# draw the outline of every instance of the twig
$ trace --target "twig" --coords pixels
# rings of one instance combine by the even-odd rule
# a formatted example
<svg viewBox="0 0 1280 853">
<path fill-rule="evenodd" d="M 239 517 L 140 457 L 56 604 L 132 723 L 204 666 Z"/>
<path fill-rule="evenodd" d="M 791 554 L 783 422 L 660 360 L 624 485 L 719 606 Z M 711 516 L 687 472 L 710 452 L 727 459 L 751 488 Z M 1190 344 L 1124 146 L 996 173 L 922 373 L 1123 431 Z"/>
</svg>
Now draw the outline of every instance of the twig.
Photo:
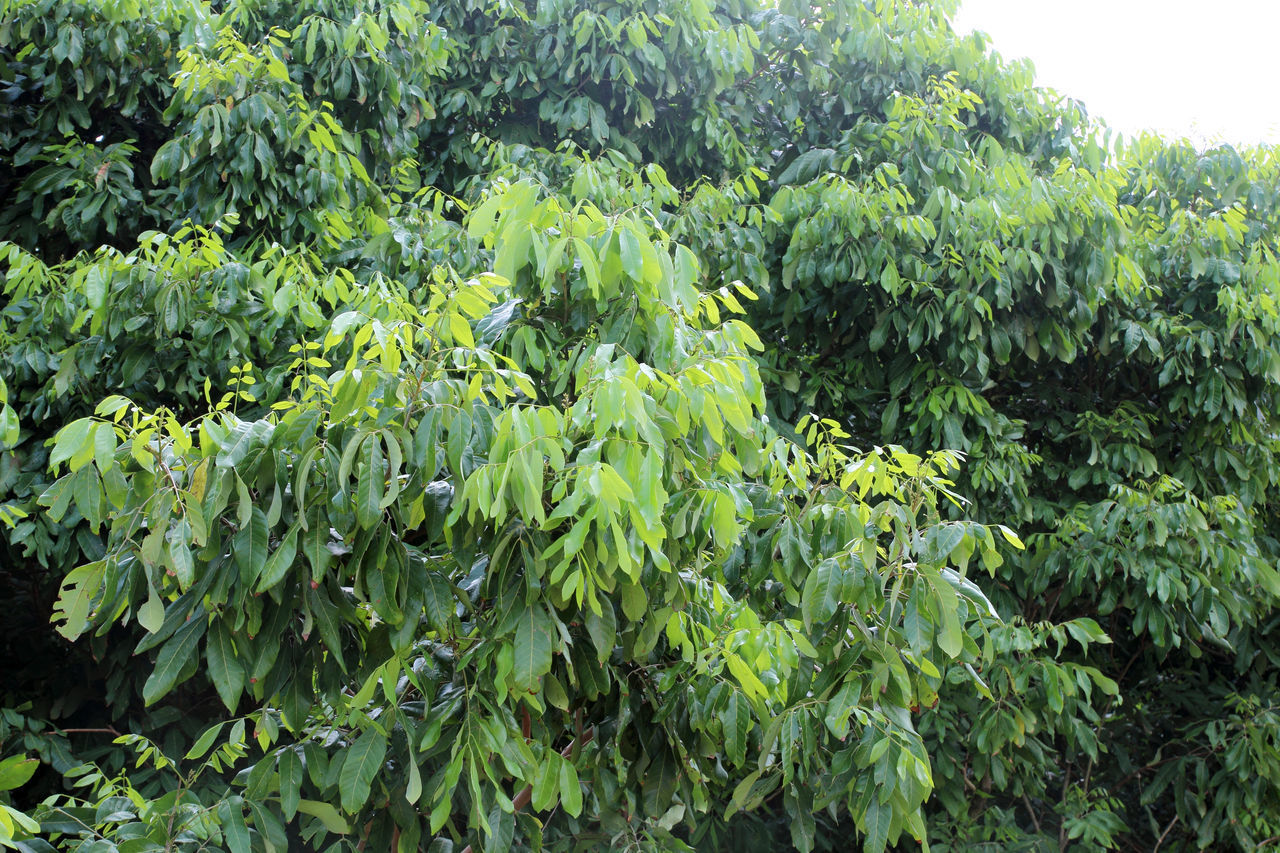
<svg viewBox="0 0 1280 853">
<path fill-rule="evenodd" d="M 117 737 L 122 737 L 121 733 L 112 726 L 105 727 L 67 728 L 59 728 L 55 730 L 62 734 L 85 733 L 110 733 Z"/>
<path fill-rule="evenodd" d="M 1144 650 L 1145 646 L 1145 643 L 1140 643 L 1138 648 L 1131 657 L 1122 670 L 1116 680 L 1118 681 L 1122 681 L 1130 669 Z"/>
<path fill-rule="evenodd" d="M 1064 779 L 1062 788 L 1064 805 L 1069 794 L 1071 775 L 1071 767 L 1069 763 L 1065 769 Z M 1059 844 L 1060 850 L 1067 850 L 1067 828 L 1066 821 L 1063 821 L 1060 827 L 1059 834 Z"/>
<path fill-rule="evenodd" d="M 1153 849 L 1153 853 L 1159 850 L 1163 842 L 1173 828 L 1179 821 L 1179 816 L 1175 815 L 1168 825 L 1159 837 Z"/>
<path fill-rule="evenodd" d="M 369 821 L 364 827 L 363 832 L 363 836 L 358 843 L 356 847 L 357 853 L 363 853 L 367 845 L 373 826 L 373 821 Z"/>
<path fill-rule="evenodd" d="M 1033 825 L 1038 834 L 1043 834 L 1042 827 L 1028 797 L 1025 792 L 1022 795 L 1023 802 L 1026 806 Z"/>
</svg>

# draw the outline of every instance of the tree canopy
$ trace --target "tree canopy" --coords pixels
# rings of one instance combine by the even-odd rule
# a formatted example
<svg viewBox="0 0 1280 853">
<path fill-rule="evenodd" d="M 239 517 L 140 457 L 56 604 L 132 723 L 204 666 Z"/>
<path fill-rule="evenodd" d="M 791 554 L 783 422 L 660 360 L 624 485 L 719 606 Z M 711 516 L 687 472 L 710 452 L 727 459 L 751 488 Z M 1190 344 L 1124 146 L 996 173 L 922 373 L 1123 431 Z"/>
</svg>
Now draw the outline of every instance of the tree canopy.
<svg viewBox="0 0 1280 853">
<path fill-rule="evenodd" d="M 950 29 L 948 2 L 568 2 L 4 0 L 0 19 L 0 510 L 6 675 L 0 690 L 0 844 L 25 851 L 649 849 L 869 849 L 1255 849 L 1280 835 L 1277 604 L 1278 161 L 1274 152 L 1113 137 L 1077 103 L 1031 85 L 1031 70 Z"/>
</svg>

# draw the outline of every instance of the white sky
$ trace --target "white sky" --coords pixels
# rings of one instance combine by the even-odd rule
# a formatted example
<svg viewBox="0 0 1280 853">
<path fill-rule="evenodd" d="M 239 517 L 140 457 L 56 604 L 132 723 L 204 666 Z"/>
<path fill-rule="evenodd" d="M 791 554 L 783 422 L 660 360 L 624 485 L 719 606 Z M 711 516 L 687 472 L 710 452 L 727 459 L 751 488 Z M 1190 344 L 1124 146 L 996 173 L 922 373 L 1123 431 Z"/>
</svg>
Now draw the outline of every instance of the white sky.
<svg viewBox="0 0 1280 853">
<path fill-rule="evenodd" d="M 1169 136 L 1189 136 L 1199 142 L 1280 143 L 1280 0 L 986 0 L 963 0 L 954 24 L 960 33 L 978 30 L 989 34 L 992 47 L 1008 59 L 1028 57 L 1035 66 L 1037 83 L 1084 102 L 1090 114 L 1127 134 L 1148 128 Z"/>
</svg>

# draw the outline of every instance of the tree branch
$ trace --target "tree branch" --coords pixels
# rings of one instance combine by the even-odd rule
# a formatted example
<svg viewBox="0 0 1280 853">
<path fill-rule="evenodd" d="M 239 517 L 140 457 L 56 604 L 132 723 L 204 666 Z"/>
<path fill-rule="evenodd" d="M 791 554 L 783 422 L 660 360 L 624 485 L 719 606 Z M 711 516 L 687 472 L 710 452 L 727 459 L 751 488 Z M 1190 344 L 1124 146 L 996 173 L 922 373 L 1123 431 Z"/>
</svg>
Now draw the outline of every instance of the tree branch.
<svg viewBox="0 0 1280 853">
<path fill-rule="evenodd" d="M 1153 853 L 1159 850 L 1163 842 L 1173 828 L 1179 821 L 1179 816 L 1175 815 L 1175 816 L 1161 834 L 1153 848 Z"/>
</svg>

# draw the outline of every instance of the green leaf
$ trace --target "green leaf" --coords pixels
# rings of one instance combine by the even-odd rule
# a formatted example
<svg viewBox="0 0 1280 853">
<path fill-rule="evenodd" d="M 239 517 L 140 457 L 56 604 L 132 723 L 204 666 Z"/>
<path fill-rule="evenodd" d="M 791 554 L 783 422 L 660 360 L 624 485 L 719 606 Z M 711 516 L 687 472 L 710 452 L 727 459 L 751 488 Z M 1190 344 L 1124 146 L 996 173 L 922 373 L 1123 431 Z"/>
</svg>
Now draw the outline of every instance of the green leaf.
<svg viewBox="0 0 1280 853">
<path fill-rule="evenodd" d="M 7 842 L 13 837 L 13 829 L 15 825 L 33 836 L 42 831 L 43 826 L 23 812 L 0 802 L 0 834 L 0 841 Z M 21 846 L 29 849 L 33 846 L 28 843 Z M 92 814 L 92 809 L 88 809 L 89 813 Z M 15 846 L 10 843 L 5 846 Z"/>
<path fill-rule="evenodd" d="M 365 443 L 362 456 L 356 493 L 356 511 L 357 521 L 362 529 L 371 529 L 376 525 L 381 517 L 381 505 L 385 475 L 382 444 L 378 436 L 373 434 Z"/>
<path fill-rule="evenodd" d="M 104 497 L 100 477 L 93 467 L 81 467 L 71 479 L 76 506 L 84 518 L 89 522 L 92 529 L 96 532 L 104 519 L 103 509 Z"/>
<path fill-rule="evenodd" d="M 965 537 L 965 529 L 961 524 L 950 523 L 936 526 L 930 530 L 927 538 L 928 546 L 927 550 L 929 560 L 939 563 L 945 562 L 955 548 L 959 546 Z"/>
<path fill-rule="evenodd" d="M 514 666 L 512 674 L 512 687 L 516 692 L 533 693 L 538 689 L 543 675 L 550 671 L 552 661 L 554 625 L 551 618 L 541 606 L 535 605 L 529 607 L 518 617 L 514 641 Z"/>
<path fill-rule="evenodd" d="M 179 538 L 173 537 L 166 540 L 167 563 L 172 570 L 180 588 L 184 590 L 189 589 L 194 579 L 194 562 L 189 546 Z"/>
<path fill-rule="evenodd" d="M 554 804 L 558 789 L 560 773 L 559 764 L 565 760 L 550 751 L 539 766 L 537 774 L 532 786 L 530 803 L 535 812 L 544 812 Z"/>
<path fill-rule="evenodd" d="M 219 823 L 230 853 L 251 853 L 250 838 L 247 825 L 244 818 L 241 799 L 237 797 L 228 800 L 224 800 L 219 803 L 216 810 L 219 818 Z"/>
<path fill-rule="evenodd" d="M 272 426 L 268 423 L 260 421 L 236 421 L 223 443 L 216 462 L 219 467 L 234 468 L 244 460 L 252 449 L 262 444 L 272 431 Z"/>
<path fill-rule="evenodd" d="M 204 757 L 220 734 L 226 723 L 224 722 L 212 726 L 205 730 L 186 754 L 184 758 L 190 760 L 198 760 Z"/>
<path fill-rule="evenodd" d="M 726 754 L 734 764 L 741 765 L 745 762 L 748 734 L 752 719 L 749 702 L 742 694 L 735 690 L 730 695 L 728 704 L 721 718 L 724 733 Z"/>
<path fill-rule="evenodd" d="M 855 682 L 847 682 L 830 698 L 824 718 L 824 723 L 832 735 L 842 740 L 848 736 L 850 728 L 850 717 L 861 696 L 861 687 Z"/>
<path fill-rule="evenodd" d="M 94 448 L 91 439 L 96 423 L 92 418 L 85 417 L 74 421 L 58 431 L 53 441 L 53 448 L 49 456 L 49 468 L 55 471 L 60 463 L 74 458 L 79 464 L 73 461 L 69 469 L 73 472 L 92 458 Z"/>
<path fill-rule="evenodd" d="M 373 779 L 381 772 L 387 749 L 386 736 L 373 729 L 366 729 L 355 742 L 347 748 L 339 777 L 339 786 L 342 808 L 347 814 L 356 814 L 369 799 Z"/>
<path fill-rule="evenodd" d="M 578 817 L 582 813 L 583 801 L 581 787 L 576 769 L 571 761 L 560 760 L 559 784 L 561 803 L 567 813 L 573 817 Z"/>
<path fill-rule="evenodd" d="M 881 803 L 878 797 L 872 796 L 868 801 L 867 809 L 863 817 L 863 824 L 866 835 L 863 848 L 865 853 L 883 853 L 888 843 L 888 838 L 892 817 L 892 805 L 885 803 Z"/>
<path fill-rule="evenodd" d="M 0 404 L 0 449 L 7 449 L 13 447 L 19 439 L 21 430 L 16 411 L 9 406 Z"/>
<path fill-rule="evenodd" d="M 1025 546 L 1021 539 L 1009 528 L 1003 525 L 998 525 L 999 530 L 1005 539 L 1014 547 L 1019 550 L 1025 550 Z"/>
<path fill-rule="evenodd" d="M 616 642 L 616 618 L 612 601 L 605 597 L 600 603 L 601 612 L 597 614 L 589 609 L 584 620 L 585 626 L 596 649 L 597 659 L 602 665 L 608 660 L 614 649 Z"/>
<path fill-rule="evenodd" d="M 303 771 L 300 757 L 294 748 L 285 748 L 280 754 L 278 761 L 279 785 L 281 811 L 286 822 L 291 821 L 298 810 L 301 799 L 300 794 L 303 781 Z"/>
<path fill-rule="evenodd" d="M 318 818 L 329 832 L 336 834 L 347 834 L 351 828 L 338 811 L 332 804 L 308 799 L 299 799 L 297 807 L 297 812 Z"/>
<path fill-rule="evenodd" d="M 421 774 L 417 761 L 411 755 L 407 763 L 409 777 L 406 784 L 405 800 L 412 805 L 416 804 L 421 796 L 423 788 Z"/>
<path fill-rule="evenodd" d="M 210 630 L 207 643 L 208 673 L 221 699 L 230 712 L 234 713 L 244 686 L 245 672 L 243 665 L 238 658 L 230 632 L 222 621 L 216 621 Z"/>
<path fill-rule="evenodd" d="M 0 760 L 0 791 L 13 790 L 22 786 L 32 777 L 41 764 L 39 760 L 20 754 Z"/>
<path fill-rule="evenodd" d="M 446 579 L 434 572 L 429 572 L 423 591 L 423 607 L 429 623 L 433 629 L 443 634 L 447 634 L 454 617 L 457 602 L 452 587 Z"/>
<path fill-rule="evenodd" d="M 958 657 L 963 647 L 964 632 L 957 611 L 957 599 L 948 584 L 937 582 L 931 577 L 930 582 L 934 595 L 934 603 L 931 609 L 941 620 L 940 631 L 937 637 L 938 648 L 945 654 L 953 658 Z"/>
<path fill-rule="evenodd" d="M 462 315 L 451 311 L 446 315 L 449 331 L 456 345 L 467 348 L 474 348 L 475 342 L 470 325 Z"/>
<path fill-rule="evenodd" d="M 807 790 L 803 789 L 796 791 L 797 796 L 791 792 L 796 789 L 789 788 L 784 799 L 789 820 L 789 826 L 792 842 L 797 850 L 807 853 L 813 849 L 816 832 L 815 820 L 811 810 L 811 802 L 812 798 Z"/>
<path fill-rule="evenodd" d="M 306 513 L 307 527 L 300 535 L 300 546 L 311 567 L 311 579 L 317 582 L 325 576 L 333 555 L 328 546 L 331 538 L 329 518 L 321 507 L 310 507 Z"/>
<path fill-rule="evenodd" d="M 158 655 L 155 667 L 143 687 L 143 697 L 146 704 L 151 705 L 171 691 L 179 681 L 184 670 L 195 658 L 198 645 L 208 626 L 208 620 L 201 614 L 193 616 L 175 632 L 173 636 L 163 645 Z"/>
<path fill-rule="evenodd" d="M 283 721 L 290 731 L 299 732 L 305 723 L 313 703 L 313 696 L 309 685 L 312 675 L 309 671 L 295 674 L 284 694 L 282 705 Z"/>
<path fill-rule="evenodd" d="M 145 603 L 139 607 L 137 616 L 138 622 L 148 633 L 157 633 L 164 621 L 164 604 L 158 594 L 152 589 Z"/>
<path fill-rule="evenodd" d="M 297 551 L 298 532 L 295 526 L 287 534 L 267 560 L 257 584 L 255 592 L 262 592 L 275 586 L 283 580 L 289 569 L 293 566 Z"/>
<path fill-rule="evenodd" d="M 55 630 L 65 638 L 72 641 L 76 640 L 90 625 L 89 615 L 92 603 L 100 592 L 101 581 L 106 568 L 105 562 L 99 561 L 81 566 L 71 571 L 62 582 L 58 599 L 54 606 L 52 620 L 55 624 Z"/>
<path fill-rule="evenodd" d="M 639 240 L 636 235 L 627 227 L 623 227 L 618 230 L 619 240 L 619 247 L 623 269 L 629 277 L 636 281 L 641 281 L 643 277 L 643 257 Z"/>
<path fill-rule="evenodd" d="M 741 810 L 747 806 L 754 787 L 762 774 L 762 770 L 758 769 L 745 776 L 735 787 L 730 802 L 731 813 L 726 817 L 731 817 L 732 813 Z"/>
<path fill-rule="evenodd" d="M 816 626 L 825 629 L 825 624 L 835 615 L 837 608 L 841 605 L 844 583 L 844 571 L 835 559 L 828 558 L 822 561 L 809 575 L 805 582 L 801 596 L 801 612 L 805 627 L 811 630 Z"/>
<path fill-rule="evenodd" d="M 580 238 L 574 238 L 573 242 L 577 260 L 581 263 L 582 270 L 587 281 L 589 292 L 598 298 L 601 294 L 601 275 L 599 262 L 596 255 L 587 242 Z"/>
<path fill-rule="evenodd" d="M 338 609 L 321 587 L 313 588 L 309 586 L 304 589 L 304 600 L 326 647 L 333 656 L 342 670 L 347 670 L 343 652 Z"/>
<path fill-rule="evenodd" d="M 623 613 L 626 618 L 632 621 L 638 621 L 645 615 L 648 604 L 648 598 L 642 585 L 633 583 L 622 583 L 621 588 Z"/>
<path fill-rule="evenodd" d="M 1089 643 L 1111 643 L 1110 639 L 1094 619 L 1087 617 L 1079 617 L 1062 624 L 1072 636 L 1082 645 L 1087 647 Z"/>
<path fill-rule="evenodd" d="M 287 850 L 288 846 L 288 838 L 284 827 L 274 813 L 261 802 L 251 800 L 247 803 L 253 816 L 253 825 L 258 835 L 264 842 L 265 853 L 274 853 Z"/>
<path fill-rule="evenodd" d="M 264 569 L 268 555 L 269 529 L 265 513 L 256 505 L 252 510 L 249 522 L 236 533 L 232 542 L 232 554 L 239 571 L 241 583 L 250 588 L 254 587 L 259 575 Z"/>
</svg>

